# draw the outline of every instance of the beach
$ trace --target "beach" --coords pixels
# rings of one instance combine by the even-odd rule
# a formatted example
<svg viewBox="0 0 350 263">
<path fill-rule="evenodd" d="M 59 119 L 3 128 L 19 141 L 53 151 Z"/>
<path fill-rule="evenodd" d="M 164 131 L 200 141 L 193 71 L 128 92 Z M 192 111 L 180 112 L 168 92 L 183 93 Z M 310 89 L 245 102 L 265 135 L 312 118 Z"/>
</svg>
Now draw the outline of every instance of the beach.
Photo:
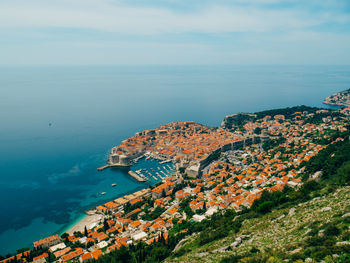
<svg viewBox="0 0 350 263">
<path fill-rule="evenodd" d="M 103 219 L 103 215 L 99 214 L 91 214 L 93 215 L 88 215 L 82 219 L 74 225 L 67 231 L 66 232 L 71 235 L 75 232 L 78 231 L 84 233 L 85 226 L 89 229 L 100 223 Z"/>
</svg>

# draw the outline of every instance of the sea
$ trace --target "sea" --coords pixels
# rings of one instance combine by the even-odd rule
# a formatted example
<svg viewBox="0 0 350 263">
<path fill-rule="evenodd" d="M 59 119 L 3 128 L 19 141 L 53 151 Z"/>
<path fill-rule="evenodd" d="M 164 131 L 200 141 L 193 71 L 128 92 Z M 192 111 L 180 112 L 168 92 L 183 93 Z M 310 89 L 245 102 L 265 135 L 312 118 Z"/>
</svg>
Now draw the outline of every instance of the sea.
<svg viewBox="0 0 350 263">
<path fill-rule="evenodd" d="M 243 66 L 233 65 L 199 66 L 178 65 L 174 66 L 42 66 L 0 67 L 0 254 L 15 253 L 18 248 L 31 248 L 32 242 L 56 233 L 61 234 L 84 216 L 84 211 L 97 205 L 154 184 L 158 180 L 151 180 L 145 183 L 137 182 L 127 174 L 127 169 L 108 169 L 100 172 L 95 169 L 105 164 L 111 148 L 137 132 L 173 122 L 191 120 L 208 126 L 219 126 L 225 115 L 240 112 L 255 112 L 270 109 L 302 105 L 328 107 L 322 104 L 324 98 L 336 92 L 350 88 L 350 66 Z M 146 167 L 154 169 L 161 165 L 157 161 L 143 159 L 130 169 L 136 170 Z"/>
</svg>

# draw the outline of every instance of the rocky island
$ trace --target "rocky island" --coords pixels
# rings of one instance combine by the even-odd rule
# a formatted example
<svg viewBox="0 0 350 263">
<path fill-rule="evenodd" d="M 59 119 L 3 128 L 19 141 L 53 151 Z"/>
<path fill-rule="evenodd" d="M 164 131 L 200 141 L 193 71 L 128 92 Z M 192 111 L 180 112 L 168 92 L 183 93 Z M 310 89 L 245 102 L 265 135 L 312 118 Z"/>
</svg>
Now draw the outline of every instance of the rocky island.
<svg viewBox="0 0 350 263">
<path fill-rule="evenodd" d="M 332 105 L 342 106 L 349 107 L 350 105 L 350 89 L 343 91 L 334 94 L 324 99 L 323 103 L 325 104 Z"/>
</svg>

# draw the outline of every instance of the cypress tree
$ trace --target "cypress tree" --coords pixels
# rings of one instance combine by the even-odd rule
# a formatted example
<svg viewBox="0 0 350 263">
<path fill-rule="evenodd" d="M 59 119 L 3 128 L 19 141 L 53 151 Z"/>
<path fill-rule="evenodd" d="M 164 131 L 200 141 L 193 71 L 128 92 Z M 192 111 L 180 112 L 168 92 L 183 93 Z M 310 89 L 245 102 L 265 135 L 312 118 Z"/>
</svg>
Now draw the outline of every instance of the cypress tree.
<svg viewBox="0 0 350 263">
<path fill-rule="evenodd" d="M 86 226 L 84 228 L 84 234 L 87 238 L 88 236 L 88 232 Z"/>
<path fill-rule="evenodd" d="M 107 224 L 107 220 L 105 217 L 104 222 L 104 230 L 106 231 L 109 227 L 108 222 Z"/>
</svg>

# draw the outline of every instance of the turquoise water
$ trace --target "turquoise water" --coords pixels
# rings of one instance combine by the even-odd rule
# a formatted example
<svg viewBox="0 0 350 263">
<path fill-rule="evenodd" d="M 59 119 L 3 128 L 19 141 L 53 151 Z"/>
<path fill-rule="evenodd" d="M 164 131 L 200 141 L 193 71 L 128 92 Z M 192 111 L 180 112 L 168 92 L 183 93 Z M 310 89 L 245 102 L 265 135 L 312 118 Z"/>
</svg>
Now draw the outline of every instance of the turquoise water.
<svg viewBox="0 0 350 263">
<path fill-rule="evenodd" d="M 350 67 L 316 66 L 200 66 L 122 67 L 18 67 L 0 68 L 0 195 L 0 254 L 14 251 L 18 248 L 30 246 L 31 242 L 54 233 L 60 233 L 83 215 L 84 210 L 98 204 L 145 187 L 156 180 L 140 183 L 129 177 L 126 170 L 118 169 L 108 169 L 99 173 L 96 168 L 104 164 L 111 148 L 137 132 L 174 121 L 192 120 L 204 124 L 214 126 L 220 125 L 223 116 L 236 112 L 251 112 L 274 108 L 298 105 L 322 106 L 323 98 L 335 92 L 350 88 Z M 145 166 L 154 167 L 159 164 L 154 161 L 141 160 L 133 169 L 137 170 Z M 111 187 L 111 183 L 116 183 L 117 187 Z"/>
</svg>

